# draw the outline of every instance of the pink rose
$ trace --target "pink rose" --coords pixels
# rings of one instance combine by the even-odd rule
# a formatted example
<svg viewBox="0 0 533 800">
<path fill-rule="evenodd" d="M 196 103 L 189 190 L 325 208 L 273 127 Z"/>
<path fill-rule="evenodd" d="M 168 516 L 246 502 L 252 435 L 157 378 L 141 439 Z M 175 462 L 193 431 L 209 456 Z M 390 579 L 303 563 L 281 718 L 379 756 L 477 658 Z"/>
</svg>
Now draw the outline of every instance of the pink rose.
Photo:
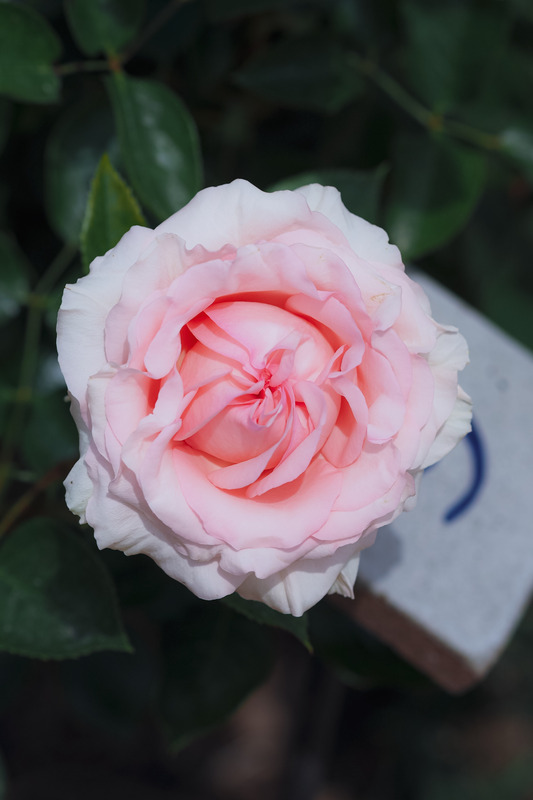
<svg viewBox="0 0 533 800">
<path fill-rule="evenodd" d="M 150 555 L 167 573 L 204 599 L 216 599 L 233 592 L 298 616 L 329 592 L 351 596 L 361 550 L 372 542 L 376 531 L 413 503 L 420 471 L 446 454 L 469 429 L 470 402 L 457 383 L 457 372 L 467 363 L 467 346 L 456 330 L 434 322 L 423 290 L 405 275 L 398 249 L 390 244 L 384 231 L 347 212 L 336 189 L 317 185 L 268 194 L 241 180 L 200 192 L 189 204 L 154 230 L 134 226 L 109 253 L 94 260 L 89 275 L 66 287 L 58 322 L 58 350 L 80 435 L 81 457 L 66 480 L 68 507 L 94 528 L 98 546 Z"/>
</svg>

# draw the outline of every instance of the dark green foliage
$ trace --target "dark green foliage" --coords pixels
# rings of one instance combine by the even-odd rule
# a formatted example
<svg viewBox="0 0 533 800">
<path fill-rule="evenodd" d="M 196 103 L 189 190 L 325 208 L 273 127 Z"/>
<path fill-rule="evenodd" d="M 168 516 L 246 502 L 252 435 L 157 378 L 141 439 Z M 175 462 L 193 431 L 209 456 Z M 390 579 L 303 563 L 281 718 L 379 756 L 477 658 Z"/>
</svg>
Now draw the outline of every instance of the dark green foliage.
<svg viewBox="0 0 533 800">
<path fill-rule="evenodd" d="M 25 256 L 11 236 L 0 231 L 0 325 L 18 314 L 21 306 L 27 299 L 29 288 L 29 269 Z"/>
<path fill-rule="evenodd" d="M 0 93 L 21 101 L 41 103 L 55 102 L 59 98 L 60 83 L 52 67 L 61 54 L 61 41 L 44 18 L 23 5 L 3 2 L 0 5 Z"/>
<path fill-rule="evenodd" d="M 316 183 L 337 188 L 341 194 L 342 200 L 348 210 L 372 223 L 377 223 L 379 214 L 379 198 L 388 169 L 383 165 L 373 170 L 363 171 L 344 169 L 327 169 L 308 172 L 281 180 L 269 188 L 270 191 L 293 189 L 309 184 Z"/>
<path fill-rule="evenodd" d="M 79 239 L 92 181 L 101 158 L 105 152 L 115 161 L 118 147 L 110 107 L 101 103 L 83 101 L 68 108 L 59 118 L 48 138 L 45 156 L 45 172 L 46 208 L 53 230 L 66 241 L 76 243 Z"/>
<path fill-rule="evenodd" d="M 170 733 L 171 740 L 176 747 L 182 747 L 194 736 L 222 721 L 251 691 L 262 683 L 268 675 L 271 667 L 271 651 L 268 637 L 265 631 L 244 617 L 219 604 L 209 604 L 194 611 L 167 628 L 164 646 L 166 667 L 161 702 L 161 711 Z"/>
<path fill-rule="evenodd" d="M 201 187 L 202 167 L 198 138 L 194 122 L 180 100 L 164 85 L 150 81 L 132 79 L 123 74 L 114 74 L 107 82 L 117 125 L 121 155 L 131 182 L 142 203 L 161 221 L 169 216 L 191 199 Z"/>
<path fill-rule="evenodd" d="M 261 625 L 265 625 L 281 629 L 287 631 L 296 637 L 312 653 L 312 645 L 309 638 L 307 614 L 300 617 L 294 617 L 290 615 L 281 614 L 262 603 L 246 600 L 236 594 L 227 596 L 223 601 L 225 605 L 249 619 Z"/>
<path fill-rule="evenodd" d="M 330 113 L 337 112 L 361 93 L 362 87 L 360 75 L 355 71 L 347 53 L 323 37 L 317 37 L 281 42 L 260 53 L 235 75 L 235 79 L 239 84 L 256 92 L 270 101 L 291 107 L 308 109 Z"/>
<path fill-rule="evenodd" d="M 486 170 L 484 154 L 443 137 L 408 133 L 399 137 L 394 150 L 392 166 L 392 184 L 387 206 L 386 227 L 394 243 L 398 245 L 405 259 L 418 258 L 436 249 L 455 236 L 463 228 L 473 211 L 483 189 Z"/>
<path fill-rule="evenodd" d="M 130 646 L 121 625 L 112 585 L 103 567 L 72 530 L 64 529 L 51 519 L 36 518 L 19 526 L 0 544 L 0 649 L 20 655 L 49 659 L 71 658 L 102 650 L 129 650 Z"/>
<path fill-rule="evenodd" d="M 87 270 L 93 258 L 104 255 L 109 249 L 115 246 L 122 236 L 134 225 L 144 225 L 144 219 L 137 203 L 130 189 L 112 167 L 109 157 L 105 154 L 101 160 L 94 178 L 88 200 L 86 213 L 81 234 L 81 247 L 84 264 Z"/>
<path fill-rule="evenodd" d="M 529 797 L 533 786 L 531 765 L 524 756 L 532 746 L 531 635 L 522 631 L 520 645 L 491 683 L 463 700 L 451 700 L 326 601 L 297 620 L 235 595 L 209 604 L 199 600 L 145 557 L 93 551 L 92 534 L 82 532 L 65 510 L 62 484 L 79 450 L 55 356 L 55 318 L 64 284 L 74 282 L 134 224 L 155 224 L 179 210 L 200 188 L 243 177 L 271 192 L 317 182 L 337 187 L 348 210 L 384 227 L 404 256 L 449 286 L 529 347 L 533 347 L 533 12 L 530 0 L 452 0 L 187 0 L 19 0 L 0 4 L 0 650 L 0 799 L 8 795 L 12 753 L 16 783 L 49 758 L 64 758 L 33 792 L 59 798 L 116 795 L 115 786 L 131 797 L 201 796 L 175 780 L 175 762 L 161 770 L 163 742 L 186 748 L 180 769 L 206 779 L 204 797 L 254 796 L 254 789 L 209 791 L 216 765 L 200 756 L 200 768 L 187 763 L 196 738 L 220 725 L 268 676 L 276 655 L 283 666 L 283 708 L 320 704 L 305 674 L 320 664 L 350 688 L 341 713 L 343 730 L 314 732 L 323 752 L 338 748 L 327 767 L 348 795 L 381 800 L 499 799 Z M 83 763 L 90 773 L 105 751 L 123 760 L 122 744 L 138 735 L 140 744 L 131 760 L 72 791 L 55 789 L 76 740 L 99 745 Z M 517 727 L 515 751 L 501 735 L 489 747 L 490 719 L 501 725 L 503 710 Z M 39 746 L 25 762 L 19 753 L 34 736 Z M 316 759 L 301 757 L 306 776 L 315 775 Z M 298 749 L 288 735 L 284 745 L 296 759 Z M 41 696 L 46 724 L 37 724 Z M 60 734 L 51 722 L 65 713 Z M 126 618 L 135 653 L 121 623 Z"/>
<path fill-rule="evenodd" d="M 88 55 L 95 55 L 102 52 L 114 55 L 121 51 L 136 35 L 141 24 L 144 10 L 144 0 L 65 0 L 65 10 L 74 36 L 81 50 Z"/>
</svg>

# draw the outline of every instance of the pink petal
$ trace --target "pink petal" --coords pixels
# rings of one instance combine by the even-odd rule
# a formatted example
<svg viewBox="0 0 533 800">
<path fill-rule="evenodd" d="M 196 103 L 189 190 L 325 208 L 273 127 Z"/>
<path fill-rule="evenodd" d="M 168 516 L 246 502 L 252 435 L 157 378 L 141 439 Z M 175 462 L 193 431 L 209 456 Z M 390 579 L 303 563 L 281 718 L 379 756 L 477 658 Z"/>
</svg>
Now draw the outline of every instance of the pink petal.
<svg viewBox="0 0 533 800">
<path fill-rule="evenodd" d="M 336 423 L 322 449 L 323 456 L 332 464 L 337 467 L 347 467 L 359 458 L 366 436 L 369 412 L 364 395 L 349 377 L 341 375 L 331 379 L 331 388 L 342 398 Z"/>
<path fill-rule="evenodd" d="M 382 264 L 389 264 L 397 269 L 403 268 L 398 248 L 388 243 L 388 236 L 384 230 L 347 211 L 342 201 L 340 193 L 334 187 L 324 187 L 318 184 L 312 184 L 295 190 L 304 196 L 312 210 L 319 212 L 329 219 L 344 235 L 355 253 L 365 260 Z"/>
<path fill-rule="evenodd" d="M 236 549 L 247 549 L 252 541 L 256 547 L 277 547 L 288 549 L 296 546 L 320 529 L 328 518 L 339 493 L 342 481 L 341 474 L 319 459 L 313 461 L 303 475 L 291 484 L 283 486 L 257 498 L 249 499 L 243 491 L 228 492 L 218 488 L 205 477 L 211 466 L 205 458 L 191 450 L 174 450 L 174 463 L 176 477 L 186 500 L 201 522 L 202 529 L 210 536 L 218 540 L 223 540 Z M 173 527 L 173 511 L 167 507 L 166 512 L 167 524 Z"/>
</svg>

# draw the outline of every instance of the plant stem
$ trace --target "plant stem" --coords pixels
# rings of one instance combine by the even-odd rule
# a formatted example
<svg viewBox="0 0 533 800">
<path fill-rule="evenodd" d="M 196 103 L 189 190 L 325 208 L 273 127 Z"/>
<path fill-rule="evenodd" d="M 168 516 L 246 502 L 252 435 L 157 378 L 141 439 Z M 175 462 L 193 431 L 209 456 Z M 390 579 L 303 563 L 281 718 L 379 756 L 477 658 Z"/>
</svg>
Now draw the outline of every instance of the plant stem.
<svg viewBox="0 0 533 800">
<path fill-rule="evenodd" d="M 148 23 L 141 34 L 122 55 L 118 54 L 108 54 L 108 59 L 73 61 L 55 66 L 55 72 L 58 77 L 63 77 L 74 74 L 104 71 L 120 71 L 121 67 L 135 55 L 145 42 L 153 36 L 174 14 L 179 7 L 192 0 L 172 0 Z"/>
<path fill-rule="evenodd" d="M 35 294 L 45 294 L 52 289 L 55 284 L 64 271 L 69 266 L 78 250 L 78 245 L 67 243 L 62 248 L 50 264 L 38 281 L 35 287 Z"/>
<path fill-rule="evenodd" d="M 23 350 L 21 359 L 18 385 L 14 397 L 14 404 L 8 422 L 0 454 L 0 505 L 8 485 L 12 461 L 23 426 L 25 417 L 33 396 L 33 383 L 39 352 L 39 346 L 43 313 L 46 308 L 47 293 L 71 261 L 76 251 L 76 246 L 67 243 L 61 250 L 42 276 L 28 300 L 28 305 Z"/>
<path fill-rule="evenodd" d="M 499 136 L 495 134 L 490 134 L 479 130 L 458 121 L 450 120 L 444 120 L 443 123 L 444 130 L 451 135 L 462 140 L 488 150 L 498 150 L 501 146 L 501 140 Z"/>
<path fill-rule="evenodd" d="M 412 117 L 425 127 L 430 127 L 432 113 L 427 109 L 413 97 L 394 79 L 386 73 L 374 62 L 363 58 L 357 54 L 352 52 L 350 55 L 354 64 L 363 75 L 376 84 L 386 94 L 407 112 Z"/>
<path fill-rule="evenodd" d="M 58 77 L 62 77 L 85 72 L 89 72 L 108 71 L 110 68 L 108 60 L 103 59 L 99 60 L 89 60 L 69 62 L 55 66 L 55 72 Z"/>
<path fill-rule="evenodd" d="M 23 350 L 19 376 L 19 382 L 14 398 L 14 405 L 7 426 L 0 456 L 0 500 L 2 499 L 8 484 L 11 464 L 27 410 L 32 397 L 32 380 L 36 364 L 40 335 L 42 316 L 42 310 L 39 297 L 32 294 L 29 298 Z"/>
<path fill-rule="evenodd" d="M 42 492 L 50 486 L 64 478 L 66 471 L 72 466 L 71 462 L 61 462 L 53 467 L 34 484 L 12 505 L 4 516 L 0 523 L 0 539 L 10 530 L 20 517 L 31 505 L 41 492 Z"/>
<path fill-rule="evenodd" d="M 399 83 L 375 63 L 352 52 L 350 56 L 352 62 L 356 67 L 366 78 L 374 83 L 389 97 L 416 121 L 428 130 L 436 132 L 442 132 L 483 149 L 494 150 L 498 149 L 501 145 L 499 137 L 477 129 L 463 123 L 449 119 L 427 108 L 415 98 Z"/>
</svg>

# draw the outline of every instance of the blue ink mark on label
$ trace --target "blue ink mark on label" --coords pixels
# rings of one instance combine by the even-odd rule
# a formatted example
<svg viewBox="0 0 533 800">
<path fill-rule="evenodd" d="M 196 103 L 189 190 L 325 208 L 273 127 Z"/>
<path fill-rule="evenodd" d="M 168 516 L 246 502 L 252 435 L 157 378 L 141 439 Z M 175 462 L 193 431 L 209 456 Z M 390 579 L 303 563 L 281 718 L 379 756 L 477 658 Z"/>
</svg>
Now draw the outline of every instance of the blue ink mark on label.
<svg viewBox="0 0 533 800">
<path fill-rule="evenodd" d="M 444 513 L 443 522 L 449 523 L 455 520 L 468 510 L 468 509 L 475 501 L 481 489 L 485 479 L 487 471 L 485 449 L 477 426 L 472 420 L 472 429 L 465 439 L 467 445 L 470 452 L 472 465 L 472 480 L 470 485 L 464 495 Z"/>
</svg>

